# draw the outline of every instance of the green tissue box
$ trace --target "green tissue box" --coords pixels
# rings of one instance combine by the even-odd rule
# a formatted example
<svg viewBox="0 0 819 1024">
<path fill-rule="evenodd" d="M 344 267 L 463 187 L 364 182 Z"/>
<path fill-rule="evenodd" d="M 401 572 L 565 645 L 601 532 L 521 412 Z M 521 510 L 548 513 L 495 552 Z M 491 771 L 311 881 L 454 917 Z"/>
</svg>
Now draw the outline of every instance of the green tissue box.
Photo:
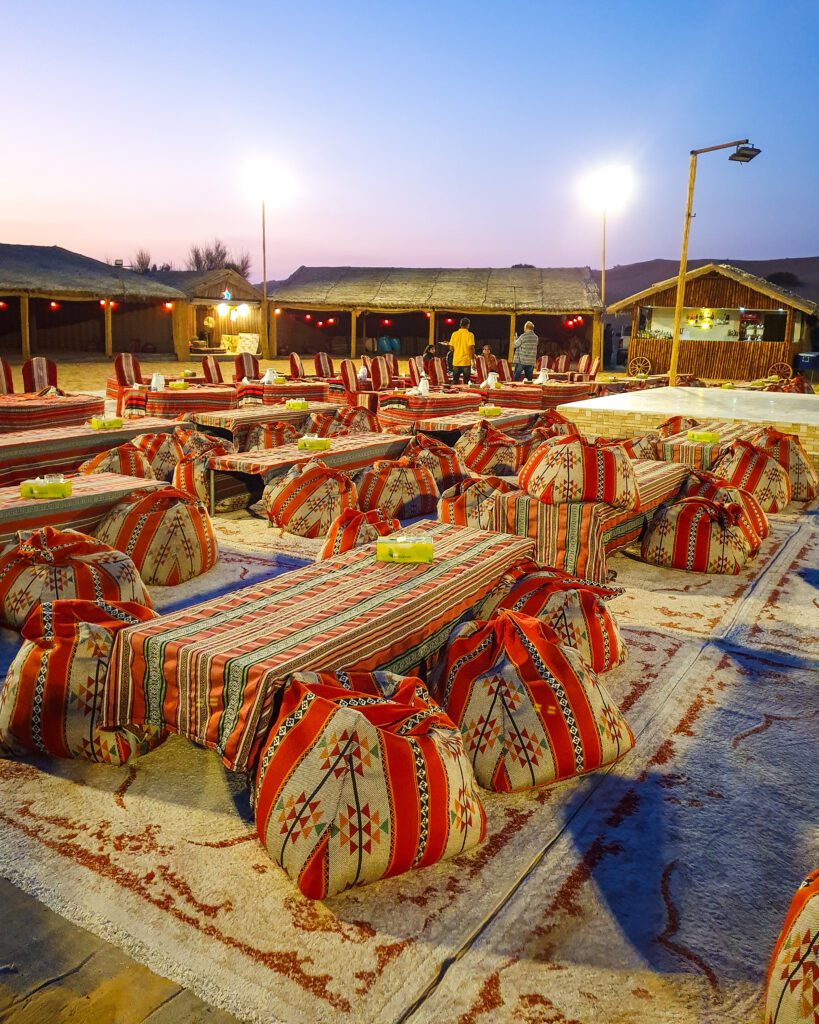
<svg viewBox="0 0 819 1024">
<path fill-rule="evenodd" d="M 330 449 L 332 445 L 331 439 L 307 435 L 299 438 L 297 442 L 297 447 L 299 450 L 316 451 L 322 451 Z"/>
<path fill-rule="evenodd" d="M 285 403 L 285 408 L 289 410 L 308 410 L 308 402 L 304 399 L 288 399 Z"/>
<path fill-rule="evenodd" d="M 689 441 L 712 444 L 719 442 L 720 438 L 719 433 L 705 431 L 689 430 L 687 435 Z"/>
<path fill-rule="evenodd" d="M 167 384 L 167 388 L 175 390 L 187 390 L 190 386 L 188 382 L 183 380 L 175 380 L 177 381 L 172 381 Z"/>
<path fill-rule="evenodd" d="M 52 477 L 46 476 L 25 480 L 20 483 L 20 498 L 46 499 L 65 498 L 71 496 L 73 489 L 71 480 L 67 480 L 61 477 Z"/>
<path fill-rule="evenodd" d="M 120 417 L 92 417 L 89 422 L 89 426 L 94 430 L 109 430 L 122 428 L 124 420 Z"/>
<path fill-rule="evenodd" d="M 477 411 L 478 415 L 485 417 L 495 417 L 500 415 L 502 411 L 500 407 L 486 405 L 488 406 L 480 406 Z"/>
<path fill-rule="evenodd" d="M 399 537 L 389 537 L 379 538 L 376 543 L 376 560 L 386 562 L 415 563 L 431 563 L 434 559 L 434 542 L 430 537 L 406 535 Z"/>
</svg>

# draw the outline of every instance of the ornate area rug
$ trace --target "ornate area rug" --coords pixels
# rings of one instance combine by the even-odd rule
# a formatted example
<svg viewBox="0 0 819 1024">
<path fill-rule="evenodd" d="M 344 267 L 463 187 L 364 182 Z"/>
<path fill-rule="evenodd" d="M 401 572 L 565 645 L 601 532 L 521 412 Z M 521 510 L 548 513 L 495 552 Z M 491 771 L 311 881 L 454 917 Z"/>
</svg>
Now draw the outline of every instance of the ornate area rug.
<svg viewBox="0 0 819 1024">
<path fill-rule="evenodd" d="M 557 1024 L 761 1021 L 760 994 L 768 957 L 794 890 L 807 870 L 819 863 L 817 788 L 808 775 L 819 725 L 819 673 L 808 648 L 817 631 L 816 532 L 809 517 L 777 519 L 760 559 L 741 577 L 721 580 L 650 568 L 621 554 L 611 560 L 627 593 L 614 604 L 629 646 L 629 660 L 604 679 L 636 734 L 637 749 L 612 770 L 525 796 L 485 796 L 489 831 L 484 845 L 464 857 L 315 904 L 303 898 L 267 857 L 255 836 L 242 780 L 228 774 L 215 756 L 174 738 L 128 769 L 39 761 L 0 761 L 0 873 L 60 913 L 122 947 L 132 956 L 243 1019 L 264 1022 L 425 1022 Z M 289 557 L 271 547 L 259 553 L 254 539 L 253 558 Z"/>
</svg>

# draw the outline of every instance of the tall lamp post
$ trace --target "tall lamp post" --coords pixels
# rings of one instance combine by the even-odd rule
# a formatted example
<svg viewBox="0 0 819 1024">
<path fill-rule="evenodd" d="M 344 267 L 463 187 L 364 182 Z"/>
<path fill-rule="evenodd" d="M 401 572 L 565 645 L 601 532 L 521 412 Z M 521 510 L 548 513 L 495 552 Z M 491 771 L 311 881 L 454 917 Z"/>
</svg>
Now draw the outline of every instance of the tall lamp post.
<svg viewBox="0 0 819 1024">
<path fill-rule="evenodd" d="M 262 195 L 261 206 L 262 250 L 262 266 L 263 271 L 261 316 L 262 322 L 261 348 L 264 356 L 268 359 L 271 354 L 269 348 L 269 328 L 266 261 L 266 208 L 264 195 Z"/>
<path fill-rule="evenodd" d="M 692 214 L 692 208 L 698 156 L 713 151 L 735 148 L 735 152 L 729 156 L 729 160 L 740 163 L 748 163 L 762 151 L 750 144 L 748 138 L 690 151 L 690 163 L 679 272 L 677 282 L 675 309 L 672 336 L 672 346 L 669 370 L 669 386 L 675 386 L 676 382 L 680 343 L 680 329 L 684 299 L 688 244 Z"/>
</svg>

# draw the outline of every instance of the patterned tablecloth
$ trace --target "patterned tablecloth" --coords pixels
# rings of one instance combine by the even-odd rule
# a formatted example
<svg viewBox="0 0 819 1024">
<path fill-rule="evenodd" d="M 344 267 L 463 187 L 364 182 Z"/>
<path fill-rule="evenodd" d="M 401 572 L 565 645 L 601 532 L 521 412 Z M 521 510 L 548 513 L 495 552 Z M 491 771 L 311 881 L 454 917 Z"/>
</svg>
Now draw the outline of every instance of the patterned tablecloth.
<svg viewBox="0 0 819 1024">
<path fill-rule="evenodd" d="M 456 415 L 473 411 L 481 404 L 481 397 L 473 391 L 462 389 L 449 391 L 435 391 L 426 397 L 391 391 L 380 393 L 378 400 L 378 413 L 379 421 L 384 429 L 400 429 L 410 432 L 416 430 L 419 420 L 450 415 Z"/>
<path fill-rule="evenodd" d="M 49 473 L 74 473 L 81 463 L 98 453 L 118 446 L 143 432 L 171 432 L 178 425 L 167 419 L 139 418 L 115 430 L 94 430 L 86 426 L 73 426 L 24 431 L 17 433 L 0 435 L 0 487 L 9 486 L 28 478 Z"/>
<path fill-rule="evenodd" d="M 657 374 L 642 378 L 624 376 L 611 381 L 596 379 L 595 384 L 595 392 L 598 396 L 618 394 L 640 390 L 668 386 L 669 378 L 667 374 Z"/>
<path fill-rule="evenodd" d="M 116 403 L 116 411 L 117 415 L 121 415 L 123 406 L 123 400 L 125 395 L 131 388 L 127 385 L 120 385 L 115 378 L 108 378 L 106 382 L 106 398 Z M 178 374 L 162 374 L 166 383 L 177 380 L 184 379 L 188 384 L 203 385 L 207 384 L 206 378 L 202 376 L 182 377 Z M 150 379 L 150 375 L 143 375 L 143 379 Z"/>
<path fill-rule="evenodd" d="M 144 388 L 136 388 L 125 392 L 123 399 L 124 414 L 128 416 L 140 416 L 174 418 L 187 413 L 233 409 L 237 408 L 237 396 L 235 387 L 228 385 L 210 385 L 208 386 L 192 386 L 183 390 L 167 388 L 154 392 Z"/>
<path fill-rule="evenodd" d="M 75 393 L 62 396 L 47 397 L 34 394 L 17 394 L 0 396 L 0 434 L 54 427 L 70 426 L 85 423 L 91 416 L 103 416 L 105 407 L 105 398 L 88 394 Z"/>
<path fill-rule="evenodd" d="M 342 555 L 119 632 L 109 675 L 106 714 L 107 725 L 151 722 L 217 751 L 228 768 L 248 771 L 270 724 L 276 692 L 287 675 L 296 671 L 352 668 L 409 671 L 445 643 L 453 623 L 487 593 L 507 569 L 531 553 L 531 541 L 426 522 L 412 529 L 428 532 L 435 540 L 435 561 L 431 564 L 376 563 L 373 545 L 356 548 Z"/>
<path fill-rule="evenodd" d="M 535 542 L 535 558 L 541 564 L 558 568 L 577 576 L 603 582 L 607 579 L 607 554 L 636 540 L 659 505 L 676 497 L 689 472 L 688 466 L 647 460 L 633 461 L 641 502 L 640 511 L 626 510 L 603 503 L 579 502 L 555 505 L 545 504 L 519 490 L 487 500 L 482 525 L 484 529 L 533 538 Z"/>
<path fill-rule="evenodd" d="M 555 408 L 559 405 L 588 398 L 592 395 L 595 386 L 593 382 L 562 382 L 558 381 L 543 385 L 516 383 L 504 384 L 491 390 L 483 388 L 480 392 L 486 402 L 503 407 L 541 411 Z"/>
<path fill-rule="evenodd" d="M 258 381 L 246 384 L 236 383 L 239 406 L 256 405 L 272 405 L 288 399 L 301 398 L 311 402 L 326 402 L 330 396 L 330 388 L 328 382 L 321 380 L 307 380 L 303 381 L 285 381 L 275 384 L 262 384 Z M 343 391 L 339 393 L 339 401 L 347 404 Z"/>
<path fill-rule="evenodd" d="M 463 432 L 474 426 L 482 418 L 473 411 L 467 413 L 425 418 L 417 421 L 416 428 L 420 431 L 451 431 L 456 430 Z M 530 409 L 504 408 L 499 416 L 486 417 L 487 422 L 501 430 L 514 432 L 532 427 L 537 419 L 538 413 Z"/>
<path fill-rule="evenodd" d="M 715 443 L 708 443 L 689 441 L 687 431 L 672 435 L 658 443 L 658 456 L 664 461 L 684 464 L 702 470 L 710 470 L 719 457 L 725 447 L 738 438 L 749 438 L 759 431 L 759 426 L 736 422 L 715 420 L 702 422 L 696 429 L 700 431 L 707 431 L 717 433 L 721 439 Z"/>
<path fill-rule="evenodd" d="M 240 451 L 246 450 L 247 434 L 254 426 L 269 422 L 286 421 L 300 424 L 312 413 L 335 413 L 338 409 L 337 405 L 330 403 L 310 402 L 307 411 L 286 409 L 284 405 L 255 406 L 239 409 L 192 413 L 188 420 L 202 430 L 232 439 Z"/>
<path fill-rule="evenodd" d="M 0 488 L 0 543 L 5 544 L 13 540 L 17 531 L 37 529 L 47 525 L 59 528 L 69 528 L 85 532 L 92 532 L 107 512 L 125 497 L 139 490 L 151 490 L 164 486 L 164 481 L 146 480 L 109 473 L 72 477 L 73 494 L 68 498 L 39 500 L 20 497 L 19 486 Z"/>
</svg>

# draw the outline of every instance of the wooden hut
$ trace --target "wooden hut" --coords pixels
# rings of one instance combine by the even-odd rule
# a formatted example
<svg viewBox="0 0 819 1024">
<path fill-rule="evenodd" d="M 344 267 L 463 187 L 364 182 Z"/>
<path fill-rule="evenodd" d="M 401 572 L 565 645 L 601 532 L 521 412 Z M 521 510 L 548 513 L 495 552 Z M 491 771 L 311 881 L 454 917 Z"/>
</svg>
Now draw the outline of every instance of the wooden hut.
<svg viewBox="0 0 819 1024">
<path fill-rule="evenodd" d="M 413 354 L 429 341 L 447 340 L 462 315 L 469 316 L 479 345 L 490 333 L 498 342 L 498 355 L 509 353 L 515 332 L 522 332 L 525 321 L 531 318 L 541 339 L 554 337 L 556 346 L 567 347 L 571 335 L 580 338 L 585 349 L 602 355 L 602 306 L 597 288 L 588 268 L 528 268 L 486 269 L 315 267 L 301 267 L 289 279 L 275 284 L 269 289 L 271 354 L 324 349 L 354 355 L 366 347 L 372 333 L 384 332 L 401 338 L 403 354 Z"/>
<path fill-rule="evenodd" d="M 178 304 L 185 304 L 185 295 L 176 288 L 116 265 L 111 265 L 56 246 L 0 244 L 0 351 L 5 355 L 20 354 L 24 360 L 39 351 L 95 351 L 109 356 L 118 350 L 182 353 L 186 340 L 174 330 L 174 312 Z"/>
<path fill-rule="evenodd" d="M 687 272 L 680 335 L 679 372 L 710 379 L 752 379 L 766 376 L 776 364 L 792 364 L 793 357 L 808 344 L 808 318 L 817 314 L 817 304 L 773 283 L 730 265 L 710 263 Z M 628 350 L 629 362 L 638 357 L 647 359 L 652 373 L 663 373 L 669 369 L 677 282 L 675 277 L 657 283 L 608 307 L 607 313 L 631 313 L 631 336 Z"/>
</svg>

